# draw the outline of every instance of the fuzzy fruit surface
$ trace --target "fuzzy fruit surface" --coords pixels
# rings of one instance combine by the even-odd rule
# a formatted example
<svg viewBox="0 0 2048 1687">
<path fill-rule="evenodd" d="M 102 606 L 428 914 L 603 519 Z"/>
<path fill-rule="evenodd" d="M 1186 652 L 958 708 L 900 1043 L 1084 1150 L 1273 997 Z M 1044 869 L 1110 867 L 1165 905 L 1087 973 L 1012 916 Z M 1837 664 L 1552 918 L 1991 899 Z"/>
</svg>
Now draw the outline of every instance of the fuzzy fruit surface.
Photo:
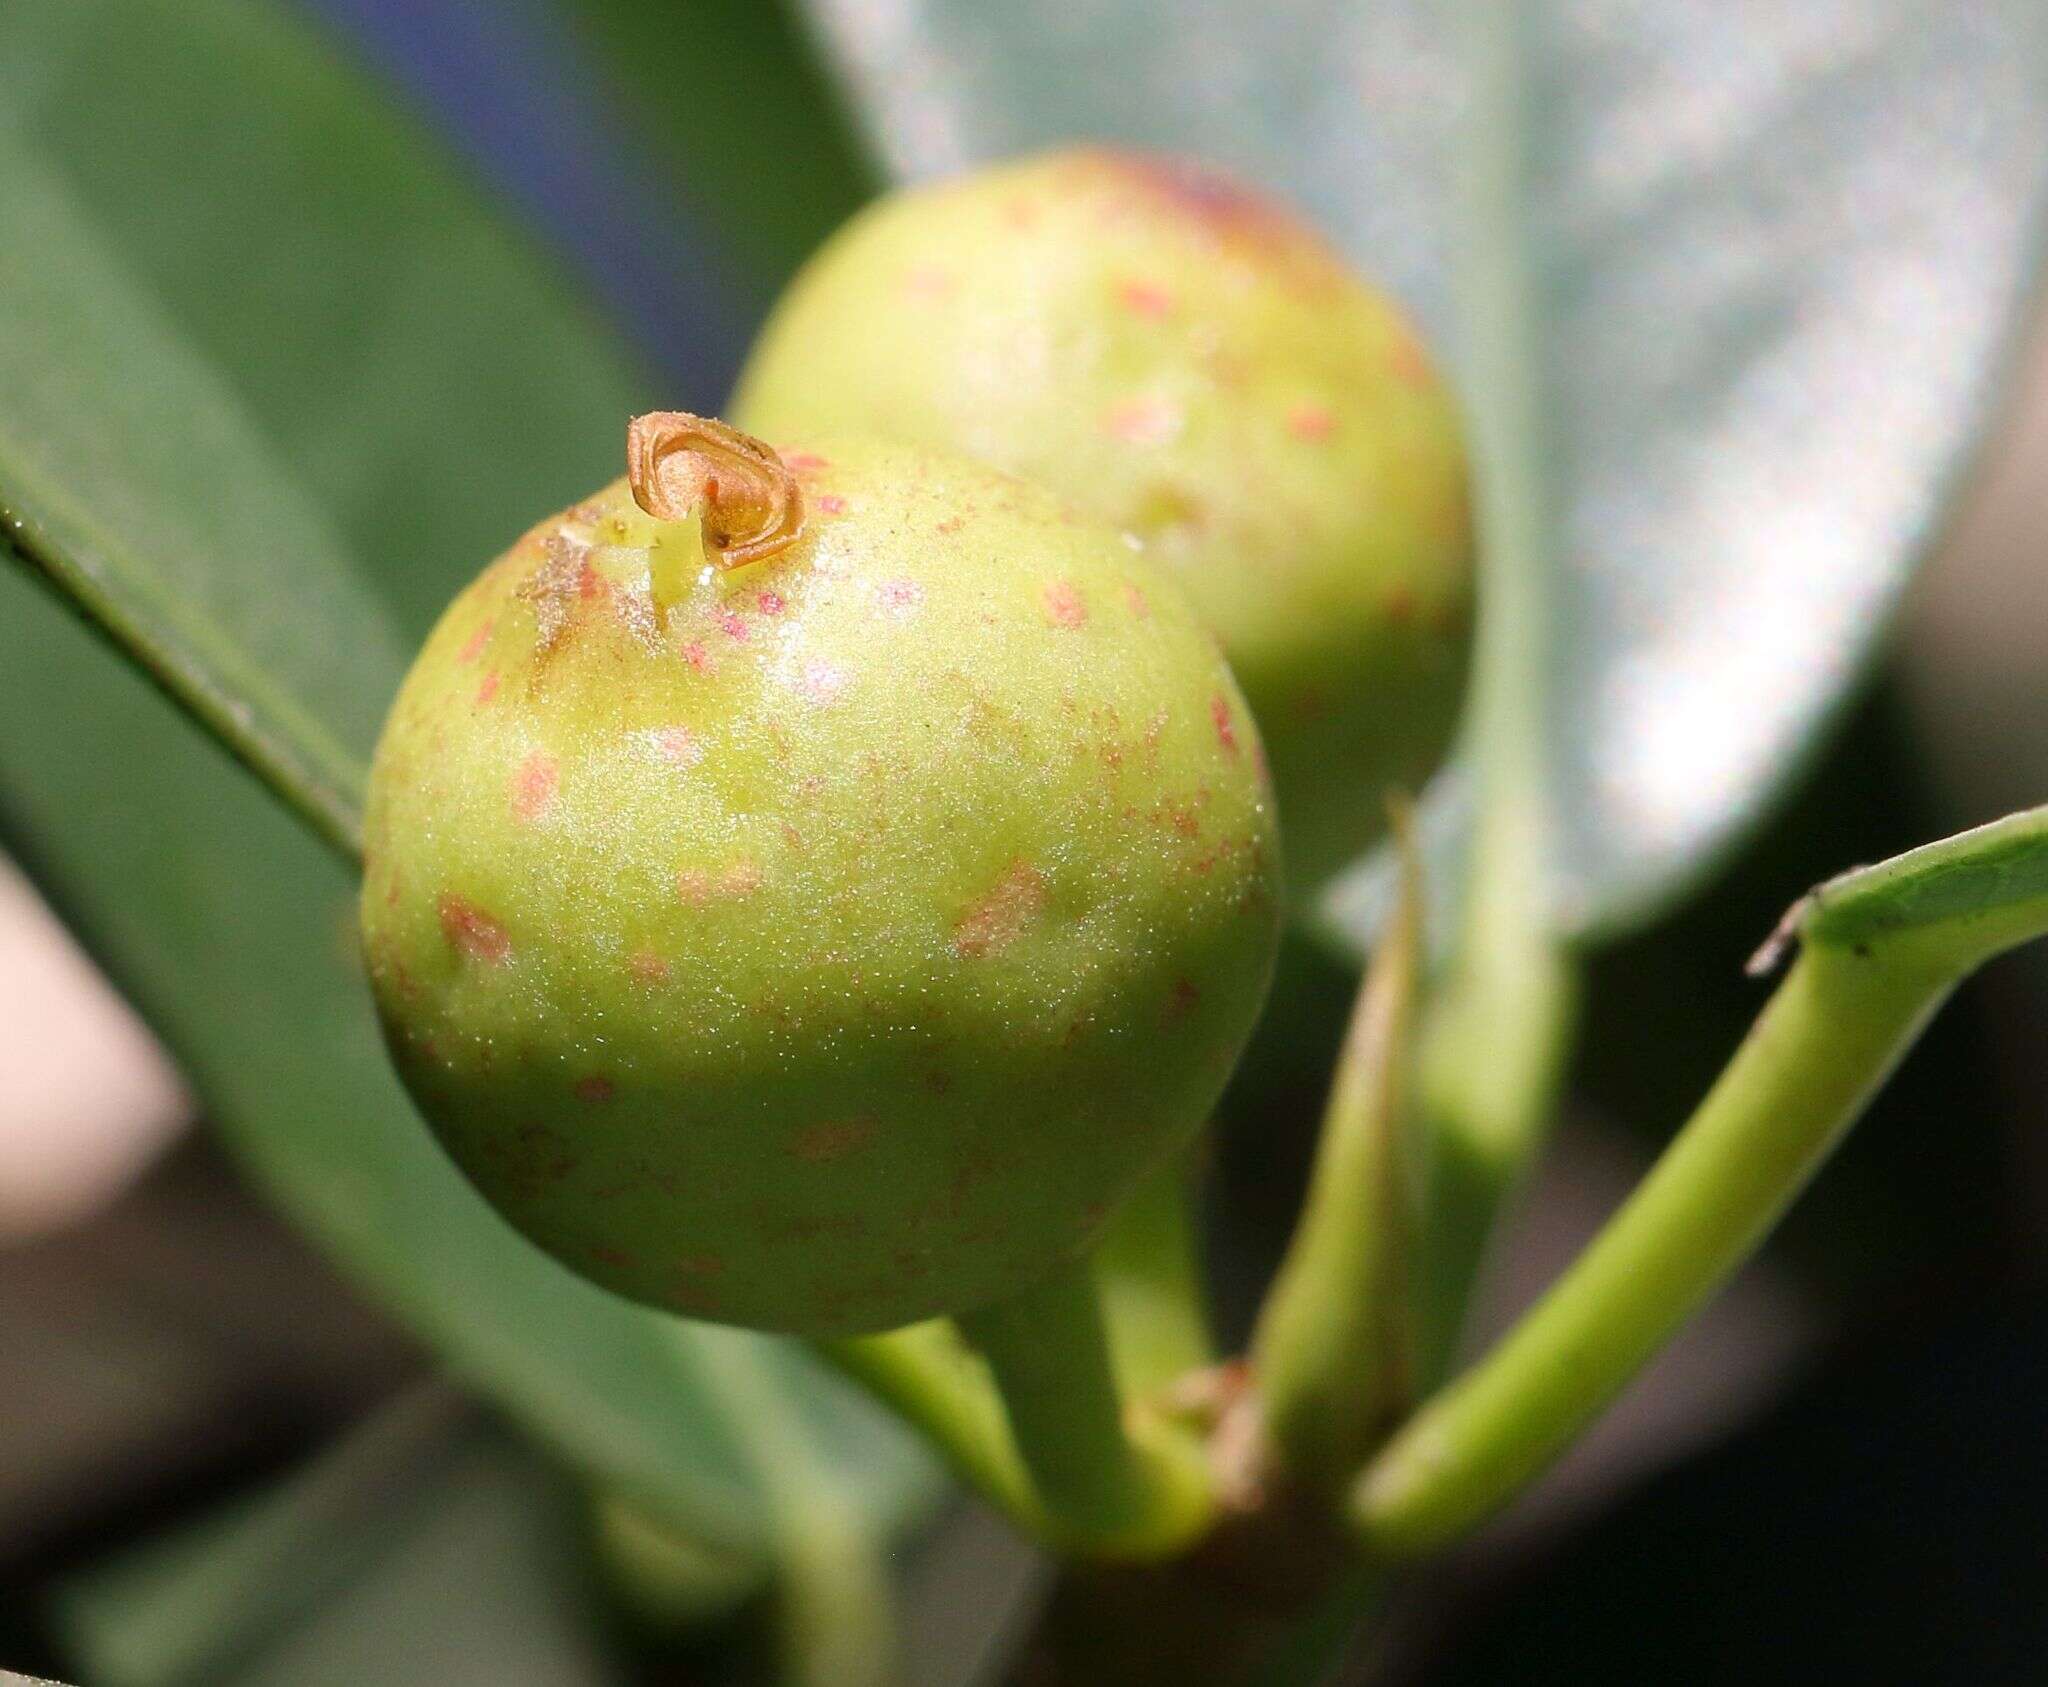
<svg viewBox="0 0 2048 1687">
<path fill-rule="evenodd" d="M 1179 577 L 1221 641 L 1262 727 L 1276 782 L 1292 882 L 1305 889 L 1357 854 L 1382 829 L 1386 788 L 1418 788 L 1442 757 L 1458 712 L 1470 636 L 1473 582 L 1465 457 L 1454 403 L 1405 317 L 1296 217 L 1227 180 L 1180 161 L 1090 149 L 1061 152 L 890 195 L 855 218 L 798 275 L 756 343 L 734 399 L 735 421 L 756 433 L 850 427 L 964 452 L 1031 478 L 1143 540 L 1152 556 Z"/>
<path fill-rule="evenodd" d="M 1015 1293 L 1084 1246 L 1133 1183 L 1198 1129 L 1247 1038 L 1267 985 L 1278 930 L 1277 844 L 1256 729 L 1226 665 L 1181 592 L 1114 532 L 986 466 L 906 447 L 829 441 L 784 452 L 810 511 L 804 536 L 780 555 L 723 573 L 707 564 L 696 520 L 655 521 L 620 482 L 531 531 L 448 608 L 396 699 L 372 769 L 362 927 L 374 993 L 402 1077 L 453 1158 L 515 1227 L 578 1271 L 627 1296 L 712 1320 L 811 1334 L 886 1328 Z"/>
</svg>

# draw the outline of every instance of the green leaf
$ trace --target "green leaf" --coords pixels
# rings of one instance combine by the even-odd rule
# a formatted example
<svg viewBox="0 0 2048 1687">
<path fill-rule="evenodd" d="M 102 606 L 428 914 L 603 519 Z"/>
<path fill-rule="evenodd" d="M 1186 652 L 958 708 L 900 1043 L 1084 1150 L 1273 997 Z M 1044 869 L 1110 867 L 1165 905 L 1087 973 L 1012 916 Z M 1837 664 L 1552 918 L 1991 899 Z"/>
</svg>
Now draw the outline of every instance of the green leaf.
<svg viewBox="0 0 2048 1687">
<path fill-rule="evenodd" d="M 157 305 L 127 282 L 118 260 L 36 159 L 0 134 L 0 320 L 10 328 L 0 341 L 0 520 L 12 545 L 82 603 L 174 693 L 274 784 L 299 793 L 302 809 L 345 848 L 357 828 L 365 760 L 388 694 L 403 670 L 399 643 L 374 598 L 353 578 L 347 548 L 319 510 L 302 494 L 214 369 L 187 351 Z"/>
<path fill-rule="evenodd" d="M 447 159 L 438 144 L 319 37 L 270 0 L 70 0 L 62 6 L 6 6 L 7 77 L 0 79 L 0 132 L 18 135 L 198 358 L 209 361 L 246 408 L 253 428 L 338 532 L 412 644 L 458 588 L 527 525 L 620 473 L 625 417 L 661 396 L 579 298 Z M 395 674 L 364 674 L 359 708 L 379 720 Z M 61 370 L 93 348 L 51 343 L 39 349 Z"/>
<path fill-rule="evenodd" d="M 320 795 L 346 831 L 352 783 L 409 641 L 448 595 L 527 522 L 613 474 L 635 386 L 617 346 L 424 139 L 317 38 L 259 0 L 82 0 L 62 7 L 8 7 L 0 111 L 0 494 L 19 546 L 96 611 L 249 760 Z M 713 1361 L 742 1348 L 792 1396 L 809 1460 L 853 1473 L 844 1488 L 874 1527 L 898 1525 L 931 1497 L 931 1465 L 904 1435 L 789 1344 L 700 1327 L 629 1306 L 583 1283 L 513 1236 L 435 1149 L 388 1070 L 354 955 L 353 876 L 17 570 L 0 569 L 0 809 L 19 851 L 181 1054 L 229 1143 L 279 1200 L 464 1376 L 606 1483 L 718 1550 L 766 1555 L 773 1526 L 755 1471 L 791 1452 L 724 1397 Z"/>
<path fill-rule="evenodd" d="M 660 169 L 678 194 L 717 234 L 752 286 L 752 301 L 764 309 L 794 268 L 873 192 L 879 177 L 790 7 L 773 0 L 692 0 L 685 28 L 668 0 L 547 0 L 601 67 L 637 140 L 635 157 Z"/>
<path fill-rule="evenodd" d="M 1624 14 L 1552 1 L 1524 8 L 1533 231 L 1515 258 L 1536 276 L 1546 483 L 1558 541 L 1549 587 L 1555 700 L 1542 737 L 1555 920 L 1571 932 L 1614 930 L 1649 918 L 1730 849 L 1792 773 L 1865 661 L 1973 443 L 2036 270 L 2048 173 L 2048 13 L 2030 0 L 1889 0 L 1863 7 L 1647 4 Z M 1457 123 L 1501 120 L 1471 93 L 1452 8 L 1412 0 L 1085 6 L 1049 27 L 1037 10 L 958 0 L 808 0 L 882 154 L 909 178 L 1080 136 L 1200 152 L 1290 195 L 1451 341 L 1454 267 L 1489 260 L 1448 184 Z M 1372 898 L 1355 882 L 1325 912 L 1357 935 L 1370 927 Z"/>
<path fill-rule="evenodd" d="M 164 1687 L 182 1681 L 219 1680 L 226 1670 L 292 1626 L 364 1571 L 423 1508 L 438 1502 L 453 1462 L 492 1433 L 478 1410 L 445 1384 L 430 1381 L 401 1392 L 343 1435 L 306 1466 L 265 1491 L 239 1497 L 59 1582 L 50 1599 L 53 1622 L 67 1656 L 103 1687 Z"/>
<path fill-rule="evenodd" d="M 496 1425 L 473 1419 L 437 1444 L 431 1464 L 404 1474 L 405 1487 L 359 1496 L 380 1503 L 374 1526 L 338 1536 L 325 1511 L 339 1477 L 373 1481 L 376 1473 L 339 1470 L 333 1456 L 264 1493 L 71 1581 L 60 1593 L 58 1609 L 70 1656 L 95 1687 L 349 1687 L 370 1681 L 402 1687 L 491 1687 L 510 1682 L 546 1682 L 551 1687 L 624 1687 L 631 1677 L 572 1592 L 581 1578 L 574 1501 L 561 1479 Z M 303 1587 L 309 1545 L 330 1544 L 346 1553 L 313 1587 Z M 198 1631 L 199 1616 L 212 1614 L 230 1627 L 225 1640 Z M 256 1618 L 228 1603 L 239 1592 L 257 1606 Z M 308 1596 L 281 1604 L 279 1583 Z"/>
</svg>

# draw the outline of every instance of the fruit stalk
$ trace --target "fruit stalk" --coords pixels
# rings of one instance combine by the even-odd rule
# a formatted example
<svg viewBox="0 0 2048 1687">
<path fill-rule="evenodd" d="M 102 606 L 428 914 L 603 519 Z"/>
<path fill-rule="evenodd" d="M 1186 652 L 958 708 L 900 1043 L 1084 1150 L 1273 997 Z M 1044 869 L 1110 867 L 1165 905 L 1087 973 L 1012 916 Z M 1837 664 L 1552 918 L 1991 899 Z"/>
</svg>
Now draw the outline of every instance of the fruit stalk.
<svg viewBox="0 0 2048 1687">
<path fill-rule="evenodd" d="M 987 1360 L 1056 1541 L 1078 1553 L 1112 1557 L 1160 1558 L 1183 1551 L 1204 1532 L 1215 1512 L 1214 1483 L 1199 1441 L 1165 1419 L 1126 1407 L 1116 1386 L 1100 1293 L 1090 1262 L 1070 1263 L 1022 1295 L 959 1317 L 960 1329 Z"/>
<path fill-rule="evenodd" d="M 1400 809 L 1395 826 L 1403 866 L 1400 899 L 1375 951 L 1338 1061 L 1303 1214 L 1255 1329 L 1251 1350 L 1268 1440 L 1289 1476 L 1329 1495 L 1342 1491 L 1412 1397 L 1414 1328 L 1407 1273 L 1413 1238 L 1413 1134 L 1408 1095 L 1413 1017 L 1421 952 L 1421 882 L 1411 823 Z"/>
</svg>

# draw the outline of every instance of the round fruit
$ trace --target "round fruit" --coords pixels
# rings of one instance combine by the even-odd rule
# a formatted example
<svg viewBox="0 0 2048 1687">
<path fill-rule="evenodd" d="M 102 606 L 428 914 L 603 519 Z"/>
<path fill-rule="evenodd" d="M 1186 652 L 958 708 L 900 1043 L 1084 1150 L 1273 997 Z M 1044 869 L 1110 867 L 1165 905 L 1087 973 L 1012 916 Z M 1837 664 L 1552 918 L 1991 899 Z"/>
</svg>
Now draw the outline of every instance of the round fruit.
<svg viewBox="0 0 2048 1687">
<path fill-rule="evenodd" d="M 1473 594 L 1465 464 L 1454 404 L 1407 321 L 1293 214 L 1187 162 L 1089 149 L 1062 151 L 888 197 L 853 220 L 799 274 L 758 340 L 733 401 L 738 425 L 766 433 L 858 429 L 970 454 L 1031 479 L 1145 541 L 1149 554 L 1178 575 L 1223 646 L 1261 725 L 1273 765 L 1291 878 L 1301 888 L 1352 858 L 1381 830 L 1387 788 L 1419 786 L 1444 752 L 1461 698 Z"/>
<path fill-rule="evenodd" d="M 373 987 L 399 1071 L 452 1156 L 513 1225 L 569 1265 L 622 1294 L 709 1319 L 810 1334 L 886 1328 L 1016 1293 L 1087 1245 L 1119 1198 L 1200 1126 L 1251 1029 L 1273 964 L 1278 898 L 1274 825 L 1255 728 L 1227 667 L 1182 594 L 1118 536 L 1028 484 L 964 459 L 844 438 L 777 453 L 718 424 L 668 414 L 635 422 L 630 477 L 532 530 L 449 607 L 398 695 L 372 770 L 362 924 Z"/>
</svg>

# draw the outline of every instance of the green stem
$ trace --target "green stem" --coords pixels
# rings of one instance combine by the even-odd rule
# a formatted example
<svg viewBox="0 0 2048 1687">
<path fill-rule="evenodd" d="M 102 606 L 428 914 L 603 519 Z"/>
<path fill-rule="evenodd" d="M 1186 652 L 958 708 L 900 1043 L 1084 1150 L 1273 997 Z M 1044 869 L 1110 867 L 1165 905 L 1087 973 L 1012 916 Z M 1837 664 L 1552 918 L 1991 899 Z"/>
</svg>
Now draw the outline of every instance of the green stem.
<svg viewBox="0 0 2048 1687">
<path fill-rule="evenodd" d="M 789 1687 L 893 1687 L 901 1678 L 894 1618 L 895 1593 L 889 1577 L 886 1554 L 843 1498 L 813 1491 L 803 1499 L 805 1526 L 789 1536 L 779 1568 L 778 1635 L 782 1674 Z"/>
<path fill-rule="evenodd" d="M 1214 1483 L 1200 1441 L 1169 1420 L 1137 1408 L 1127 1414 L 1116 1383 L 1098 1284 L 1088 1261 L 1070 1264 L 1022 1295 L 960 1318 L 961 1330 L 988 1361 L 1019 1449 L 1046 1512 L 1053 1543 L 1075 1553 L 1124 1558 L 1168 1557 L 1184 1550 L 1202 1534 L 1214 1516 Z"/>
<path fill-rule="evenodd" d="M 1353 1519 L 1372 1552 L 1389 1560 L 1425 1553 L 1457 1539 L 1518 1492 L 1560 1453 L 1752 1250 L 1832 1148 L 1956 982 L 1990 955 L 2048 931 L 2048 808 L 2011 818 L 1834 881 L 1803 901 L 1763 960 L 1798 936 L 1804 950 L 1723 1075 L 1642 1184 L 1566 1274 L 1489 1356 L 1420 1412 L 1382 1452 L 1353 1491 Z"/>
<path fill-rule="evenodd" d="M 1545 873 L 1550 829 L 1546 784 L 1554 522 L 1546 491 L 1546 405 L 1540 380 L 1538 288 L 1532 269 L 1527 184 L 1524 20 L 1519 9 L 1466 0 L 1460 11 L 1471 90 L 1457 173 L 1463 245 L 1455 279 L 1477 480 L 1481 607 L 1465 738 L 1477 785 L 1477 809 L 1464 897 L 1451 965 L 1432 1001 L 1420 1058 L 1420 1103 L 1428 1141 L 1419 1367 L 1426 1381 L 1448 1370 L 1498 1206 L 1531 1160 L 1554 1108 L 1559 1075 L 1574 1020 L 1574 971 L 1552 928 Z"/>
<path fill-rule="evenodd" d="M 1407 1106 L 1411 1032 L 1420 958 L 1420 872 L 1405 816 L 1396 816 L 1404 869 L 1398 905 L 1375 950 L 1337 1065 L 1303 1215 L 1258 1321 L 1250 1348 L 1267 1434 L 1285 1468 L 1326 1492 L 1337 1492 L 1354 1475 L 1405 1406 L 1413 1380 L 1413 1328 L 1407 1272 L 1413 1225 Z"/>
<path fill-rule="evenodd" d="M 1118 1385 L 1126 1399 L 1154 1395 L 1188 1373 L 1205 1369 L 1217 1362 L 1203 1288 L 1196 1209 L 1203 1144 L 1154 1171 L 1111 1217 L 1096 1255 Z"/>
<path fill-rule="evenodd" d="M 755 1459 L 755 1471 L 770 1514 L 776 1578 L 775 1618 L 782 1679 L 793 1687 L 888 1687 L 899 1678 L 894 1598 L 885 1551 L 847 1493 L 841 1474 L 821 1465 L 788 1398 L 767 1376 L 742 1337 L 706 1345 L 704 1360 L 717 1371 L 722 1392 L 745 1412 L 754 1429 L 753 1447 L 775 1450 Z"/>
<path fill-rule="evenodd" d="M 1700 1111 L 1639 1189 L 1563 1279 L 1484 1362 L 1410 1422 L 1375 1462 L 1357 1496 L 1360 1520 L 1375 1551 L 1397 1557 L 1430 1550 L 1462 1535 L 1550 1462 L 1744 1257 L 1812 1172 L 1935 1006 L 1946 982 L 1820 951 L 1803 956 Z"/>
<path fill-rule="evenodd" d="M 813 1350 L 903 1418 L 930 1443 L 958 1476 L 994 1504 L 1026 1532 L 1038 1537 L 1046 1532 L 1046 1517 L 1012 1435 L 1002 1402 L 983 1365 L 948 1322 L 932 1321 L 873 1336 L 814 1341 Z"/>
<path fill-rule="evenodd" d="M 1420 1226 L 1416 1269 L 1417 1379 L 1424 1388 L 1442 1381 L 1455 1363 L 1474 1291 L 1501 1205 L 1522 1180 L 1548 1131 L 1577 1021 L 1578 979 L 1572 960 L 1546 933 L 1503 919 L 1489 922 L 1485 937 L 1471 937 L 1431 1005 L 1418 1050 L 1418 1110 L 1423 1120 L 1425 1216 Z"/>
</svg>

